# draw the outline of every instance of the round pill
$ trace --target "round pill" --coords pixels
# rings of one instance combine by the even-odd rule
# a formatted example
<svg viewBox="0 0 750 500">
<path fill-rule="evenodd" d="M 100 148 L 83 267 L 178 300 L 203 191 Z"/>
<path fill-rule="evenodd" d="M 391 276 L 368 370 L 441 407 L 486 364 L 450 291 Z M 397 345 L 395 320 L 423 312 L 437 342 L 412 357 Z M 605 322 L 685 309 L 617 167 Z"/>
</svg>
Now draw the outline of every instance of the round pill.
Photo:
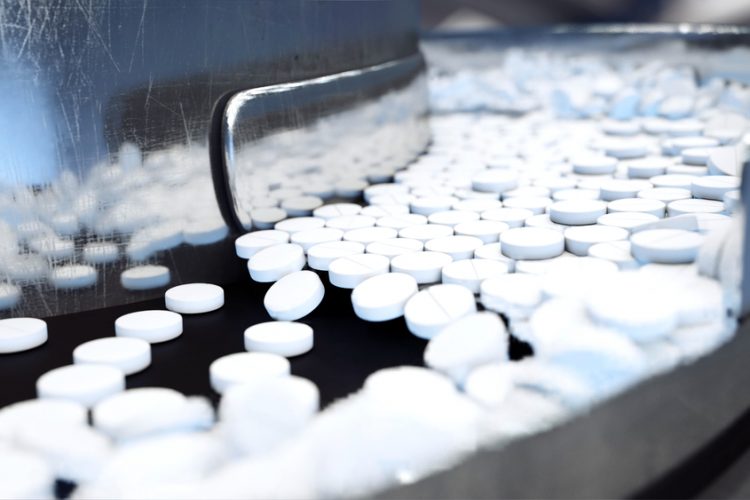
<svg viewBox="0 0 750 500">
<path fill-rule="evenodd" d="M 645 179 L 664 174 L 667 168 L 674 163 L 668 159 L 660 157 L 653 157 L 649 158 L 644 158 L 625 162 L 627 167 L 628 177 L 633 178 Z"/>
<path fill-rule="evenodd" d="M 428 218 L 429 223 L 434 224 L 440 224 L 453 227 L 461 223 L 466 222 L 475 221 L 479 219 L 479 214 L 473 211 L 465 210 L 447 210 L 430 214 Z"/>
<path fill-rule="evenodd" d="M 158 265 L 142 265 L 130 268 L 122 272 L 120 278 L 120 282 L 123 287 L 128 290 L 145 290 L 163 287 L 169 284 L 171 277 L 169 267 Z"/>
<path fill-rule="evenodd" d="M 640 231 L 630 237 L 631 250 L 634 257 L 641 262 L 649 262 L 671 264 L 693 262 L 697 256 L 698 252 L 703 241 L 703 236 L 695 232 L 678 229 L 656 229 Z"/>
<path fill-rule="evenodd" d="M 725 207 L 723 202 L 713 200 L 697 199 L 682 199 L 670 202 L 667 206 L 667 214 L 671 217 L 687 214 L 700 213 L 711 213 L 718 214 L 723 212 Z"/>
<path fill-rule="evenodd" d="M 694 147 L 690 148 L 686 148 L 681 151 L 681 161 L 686 164 L 702 166 L 707 164 L 710 156 L 716 149 L 715 147 Z"/>
<path fill-rule="evenodd" d="M 324 228 L 318 228 L 300 231 L 291 235 L 291 243 L 300 245 L 306 253 L 312 246 L 321 243 L 338 241 L 342 239 L 344 232 L 338 229 L 328 228 L 322 227 Z"/>
<path fill-rule="evenodd" d="M 611 174 L 617 169 L 617 159 L 609 156 L 597 155 L 592 154 L 590 155 L 583 155 L 577 156 L 571 159 L 571 162 L 574 172 L 580 174 L 592 175 L 599 174 Z"/>
<path fill-rule="evenodd" d="M 155 310 L 147 310 L 126 314 L 118 318 L 115 322 L 115 332 L 117 336 L 138 338 L 146 341 L 150 343 L 158 343 L 168 341 L 178 337 L 183 332 L 183 324 L 181 315 L 171 311 Z"/>
<path fill-rule="evenodd" d="M 629 230 L 648 223 L 657 221 L 660 219 L 655 215 L 643 212 L 615 212 L 613 213 L 609 213 L 599 217 L 597 220 L 597 224 L 607 226 L 611 226 Z"/>
<path fill-rule="evenodd" d="M 124 374 L 128 375 L 142 371 L 151 364 L 151 348 L 148 342 L 139 338 L 117 337 L 107 337 L 93 340 L 82 344 L 75 348 L 73 352 L 73 364 L 99 364 L 111 366 L 120 369 Z"/>
<path fill-rule="evenodd" d="M 519 208 L 499 208 L 497 209 L 491 209 L 481 213 L 481 218 L 484 220 L 502 222 L 513 228 L 522 227 L 525 220 L 534 215 L 534 214 L 531 210 Z"/>
<path fill-rule="evenodd" d="M 267 247 L 279 244 L 288 243 L 290 236 L 288 232 L 275 230 L 266 230 L 262 231 L 257 231 L 248 233 L 239 237 L 235 241 L 235 247 L 237 256 L 244 259 L 249 259 L 260 250 Z"/>
<path fill-rule="evenodd" d="M 291 321 L 273 321 L 254 325 L 246 329 L 244 333 L 244 343 L 247 351 L 265 352 L 286 357 L 298 356 L 308 352 L 313 348 L 313 329 L 308 325 Z"/>
<path fill-rule="evenodd" d="M 634 120 L 628 121 L 610 120 L 606 120 L 601 123 L 601 129 L 605 134 L 617 136 L 625 136 L 636 135 L 641 130 L 638 122 Z"/>
<path fill-rule="evenodd" d="M 409 205 L 370 205 L 362 208 L 361 214 L 380 219 L 384 217 L 392 217 L 400 215 L 409 215 Z"/>
<path fill-rule="evenodd" d="M 626 198 L 609 202 L 607 206 L 607 211 L 610 213 L 625 212 L 639 212 L 651 214 L 659 218 L 664 218 L 666 205 L 663 201 L 654 199 L 638 198 Z"/>
<path fill-rule="evenodd" d="M 39 398 L 53 398 L 71 400 L 88 407 L 92 406 L 106 397 L 125 389 L 124 373 L 119 369 L 111 366 L 91 364 L 82 364 L 80 365 L 69 365 L 54 369 L 45 373 L 37 380 L 36 385 L 37 394 Z"/>
<path fill-rule="evenodd" d="M 737 127 L 725 126 L 721 126 L 708 128 L 708 126 L 704 132 L 705 137 L 706 136 L 715 138 L 719 140 L 721 144 L 726 144 L 741 138 L 745 128 L 741 124 Z"/>
<path fill-rule="evenodd" d="M 314 217 L 297 217 L 284 220 L 279 222 L 274 225 L 274 229 L 278 231 L 284 231 L 291 234 L 304 230 L 324 227 L 326 223 L 325 219 Z"/>
<path fill-rule="evenodd" d="M 637 197 L 638 192 L 652 187 L 652 185 L 649 181 L 637 179 L 614 179 L 602 183 L 600 187 L 600 198 L 604 201 L 612 201 L 617 199 Z"/>
<path fill-rule="evenodd" d="M 166 308 L 177 313 L 188 314 L 197 314 L 209 312 L 221 308 L 224 304 L 224 291 L 220 286 L 206 283 L 191 283 L 173 287 L 167 290 L 165 294 L 165 304 Z"/>
<path fill-rule="evenodd" d="M 185 243 L 196 246 L 213 244 L 222 240 L 228 235 L 229 229 L 222 219 L 206 218 L 208 219 L 199 219 L 191 220 L 184 226 L 183 235 Z"/>
<path fill-rule="evenodd" d="M 397 318 L 403 315 L 405 305 L 411 296 L 418 292 L 417 281 L 410 275 L 398 272 L 394 272 L 370 277 L 358 285 L 353 291 L 351 297 L 354 312 L 361 319 L 374 322 L 386 321 Z M 415 254 L 408 254 L 394 258 L 394 260 L 410 255 Z"/>
<path fill-rule="evenodd" d="M 385 227 L 369 227 L 365 228 L 360 228 L 346 231 L 343 235 L 343 239 L 346 241 L 354 241 L 366 245 L 375 241 L 389 239 L 397 237 L 398 233 L 396 229 Z"/>
<path fill-rule="evenodd" d="M 424 244 L 420 241 L 415 239 L 403 238 L 390 238 L 369 243 L 366 248 L 366 253 L 381 255 L 391 258 L 401 254 L 419 251 L 423 250 Z"/>
<path fill-rule="evenodd" d="M 274 206 L 272 207 L 261 207 L 250 209 L 250 217 L 252 222 L 252 226 L 260 230 L 271 230 L 278 223 L 286 219 L 288 215 L 286 211 L 280 208 Z"/>
<path fill-rule="evenodd" d="M 591 200 L 567 200 L 553 203 L 549 209 L 549 213 L 551 221 L 559 224 L 570 225 L 579 225 L 594 224 L 599 216 L 604 215 L 607 210 L 607 204 L 601 201 Z"/>
<path fill-rule="evenodd" d="M 479 293 L 480 285 L 483 281 L 491 277 L 508 273 L 510 267 L 508 263 L 496 260 L 474 259 L 466 259 L 449 263 L 442 268 L 442 282 L 445 284 L 455 284 L 463 286 L 475 294 Z"/>
<path fill-rule="evenodd" d="M 428 216 L 434 213 L 449 210 L 454 203 L 458 201 L 458 199 L 452 196 L 441 196 L 438 195 L 434 196 L 419 197 L 415 199 L 409 204 L 410 210 L 413 213 Z"/>
<path fill-rule="evenodd" d="M 181 393 L 172 389 L 160 387 L 142 387 L 124 391 L 105 398 L 94 406 L 91 412 L 93 426 L 115 439 L 126 439 L 132 436 L 162 431 L 174 430 L 175 425 L 179 427 L 185 420 L 185 411 L 189 407 L 188 399 Z"/>
<path fill-rule="evenodd" d="M 335 217 L 347 215 L 357 215 L 362 211 L 362 207 L 360 205 L 353 203 L 333 203 L 316 208 L 313 212 L 313 217 L 321 218 L 326 220 Z"/>
<path fill-rule="evenodd" d="M 687 119 L 670 120 L 665 123 L 665 128 L 664 132 L 673 137 L 694 136 L 703 132 L 704 124 L 700 120 L 687 118 Z"/>
<path fill-rule="evenodd" d="M 652 188 L 639 191 L 638 198 L 657 200 L 667 203 L 677 200 L 687 199 L 691 197 L 691 193 L 689 190 L 681 188 L 674 188 L 660 187 L 658 188 Z"/>
<path fill-rule="evenodd" d="M 619 269 L 624 270 L 633 269 L 638 267 L 638 263 L 633 257 L 631 253 L 631 245 L 629 241 L 621 240 L 602 243 L 597 243 L 589 247 L 588 252 L 589 256 L 610 261 L 615 263 Z"/>
<path fill-rule="evenodd" d="M 76 289 L 89 287 L 95 285 L 97 280 L 97 272 L 94 267 L 86 265 L 73 264 L 59 267 L 53 268 L 50 274 L 50 280 L 55 288 L 68 289 Z"/>
<path fill-rule="evenodd" d="M 344 215 L 330 218 L 325 221 L 325 225 L 330 228 L 339 229 L 343 231 L 370 227 L 375 226 L 376 218 L 370 216 L 360 215 Z"/>
<path fill-rule="evenodd" d="M 400 230 L 399 229 L 398 236 L 404 238 L 415 239 L 424 242 L 437 238 L 453 235 L 454 231 L 452 227 L 448 226 L 433 224 L 425 224 L 423 225 L 419 225 L 407 227 Z"/>
<path fill-rule="evenodd" d="M 519 184 L 518 174 L 512 170 L 500 169 L 490 169 L 480 172 L 474 175 L 471 180 L 473 189 L 477 191 L 484 192 L 502 193 L 517 188 Z"/>
<path fill-rule="evenodd" d="M 291 321 L 299 319 L 309 314 L 322 302 L 325 292 L 323 283 L 315 272 L 309 271 L 298 271 L 284 276 L 271 286 L 266 293 L 263 302 L 267 311 L 272 318 L 278 320 Z"/>
<path fill-rule="evenodd" d="M 647 142 L 636 138 L 621 139 L 619 138 L 612 138 L 601 142 L 599 146 L 605 153 L 609 157 L 620 159 L 627 159 L 643 157 L 649 153 L 649 146 Z"/>
<path fill-rule="evenodd" d="M 329 277 L 329 281 L 336 287 L 352 289 L 365 280 L 373 276 L 389 272 L 390 262 L 388 257 L 376 254 L 354 254 L 341 257 L 331 262 L 328 267 Z"/>
<path fill-rule="evenodd" d="M 119 251 L 118 247 L 115 243 L 107 242 L 90 242 L 85 245 L 83 249 L 82 256 L 84 261 L 91 264 L 100 264 L 114 262 L 119 258 Z"/>
<path fill-rule="evenodd" d="M 416 252 L 399 255 L 393 258 L 391 262 L 391 271 L 407 274 L 415 279 L 419 284 L 430 283 L 437 283 L 441 280 L 442 274 L 441 275 L 442 268 L 453 260 L 450 255 L 439 252 L 424 251 L 426 252 Z"/>
<path fill-rule="evenodd" d="M 739 189 L 741 184 L 741 178 L 737 176 L 717 175 L 710 175 L 696 178 L 692 184 L 692 194 L 694 197 L 712 200 L 723 201 L 724 194 L 730 191 Z"/>
<path fill-rule="evenodd" d="M 473 257 L 475 249 L 484 245 L 483 241 L 476 237 L 468 236 L 455 235 L 431 239 L 425 243 L 425 250 L 433 252 L 439 252 L 450 255 L 453 260 L 469 259 Z"/>
<path fill-rule="evenodd" d="M 719 146 L 719 141 L 714 138 L 703 136 L 687 136 L 671 139 L 668 141 L 671 149 L 671 154 L 680 155 L 684 150 L 692 148 L 707 148 Z"/>
<path fill-rule="evenodd" d="M 250 257 L 247 264 L 248 270 L 251 278 L 255 281 L 264 283 L 276 281 L 285 275 L 302 269 L 306 263 L 304 249 L 299 245 L 291 243 L 289 244 L 279 244 L 267 247 L 260 250 Z"/>
<path fill-rule="evenodd" d="M 629 233 L 626 229 L 612 226 L 600 225 L 590 225 L 567 228 L 564 232 L 566 250 L 574 255 L 583 256 L 588 255 L 589 248 L 594 244 L 621 240 L 627 240 Z"/>
<path fill-rule="evenodd" d="M 311 247 L 308 251 L 307 257 L 309 266 L 313 269 L 324 271 L 328 271 L 331 262 L 341 257 L 364 253 L 365 249 L 365 245 L 356 242 L 344 241 L 336 241 L 332 242 L 320 243 Z"/>
<path fill-rule="evenodd" d="M 431 286 L 411 296 L 404 308 L 404 315 L 407 327 L 411 333 L 420 338 L 429 339 L 435 335 L 444 327 L 459 318 L 476 311 L 476 305 L 473 293 L 461 286 L 452 284 L 445 284 Z"/>
<path fill-rule="evenodd" d="M 454 231 L 456 235 L 465 236 L 469 236 L 479 238 L 484 244 L 498 242 L 500 233 L 510 228 L 507 223 L 488 220 L 475 220 L 477 221 L 465 222 L 454 226 Z"/>
<path fill-rule="evenodd" d="M 0 320 L 0 353 L 12 353 L 26 351 L 37 347 L 45 343 L 48 337 L 47 326 L 46 322 L 42 320 L 34 318 L 10 318 Z"/>
<path fill-rule="evenodd" d="M 242 352 L 223 356 L 213 361 L 209 367 L 209 371 L 211 387 L 218 393 L 223 394 L 231 385 L 252 383 L 274 378 L 289 376 L 290 372 L 290 364 L 287 359 L 279 355 L 263 352 Z"/>
<path fill-rule="evenodd" d="M 501 234 L 500 239 L 502 253 L 510 258 L 518 260 L 522 259 L 529 260 L 549 259 L 560 255 L 564 252 L 565 241 L 561 232 L 552 229 L 542 228 L 524 227 L 526 228 L 516 228 L 510 229 Z"/>
<path fill-rule="evenodd" d="M 282 200 L 280 205 L 281 209 L 285 210 L 290 217 L 295 217 L 310 216 L 315 209 L 323 205 L 323 200 L 316 196 L 300 196 L 298 197 L 293 197 Z"/>
<path fill-rule="evenodd" d="M 505 315 L 512 319 L 527 319 L 543 299 L 540 280 L 537 276 L 530 274 L 502 274 L 490 277 L 480 284 L 480 301 L 485 308 Z"/>
</svg>

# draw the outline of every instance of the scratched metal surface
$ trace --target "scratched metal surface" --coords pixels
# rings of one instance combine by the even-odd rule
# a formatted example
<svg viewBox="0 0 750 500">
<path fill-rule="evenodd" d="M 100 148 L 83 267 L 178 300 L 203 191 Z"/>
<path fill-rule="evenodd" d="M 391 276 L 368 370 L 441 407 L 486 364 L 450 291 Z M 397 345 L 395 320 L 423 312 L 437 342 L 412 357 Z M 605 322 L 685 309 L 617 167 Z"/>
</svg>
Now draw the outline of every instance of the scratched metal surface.
<svg viewBox="0 0 750 500">
<path fill-rule="evenodd" d="M 238 93 L 228 101 L 222 124 L 225 147 L 226 178 L 232 217 L 240 230 L 249 230 L 252 226 L 253 210 L 273 195 L 268 186 L 279 184 L 286 189 L 301 190 L 308 189 L 322 196 L 336 197 L 336 186 L 351 180 L 391 178 L 397 169 L 406 165 L 425 149 L 429 140 L 427 92 L 424 61 L 420 53 L 408 57 L 369 67 L 302 81 L 262 87 Z M 305 111 L 324 108 L 324 113 Z"/>
<path fill-rule="evenodd" d="M 380 64 L 417 54 L 417 10 L 415 1 L 330 2 L 238 0 L 36 0 L 32 2 L 0 1 L 0 317 L 24 315 L 47 316 L 139 301 L 162 294 L 164 286 L 142 291 L 124 289 L 119 273 L 133 265 L 156 264 L 169 267 L 172 285 L 187 281 L 234 282 L 246 273 L 239 262 L 224 257 L 232 251 L 233 230 L 226 225 L 213 190 L 211 160 L 211 125 L 216 119 L 215 106 L 222 106 L 230 94 L 247 89 L 312 78 Z M 308 114 L 324 113 L 325 106 Z"/>
</svg>

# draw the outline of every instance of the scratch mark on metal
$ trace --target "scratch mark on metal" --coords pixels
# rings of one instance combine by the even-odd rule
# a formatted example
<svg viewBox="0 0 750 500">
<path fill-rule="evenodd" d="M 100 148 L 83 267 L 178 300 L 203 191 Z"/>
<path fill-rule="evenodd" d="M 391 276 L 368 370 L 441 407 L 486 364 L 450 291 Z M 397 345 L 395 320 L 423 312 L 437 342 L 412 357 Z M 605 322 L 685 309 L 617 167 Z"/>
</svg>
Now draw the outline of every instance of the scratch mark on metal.
<svg viewBox="0 0 750 500">
<path fill-rule="evenodd" d="M 133 46 L 133 50 L 130 61 L 129 66 L 129 71 L 132 71 L 133 66 L 138 44 L 139 38 L 141 42 L 141 50 L 143 51 L 144 46 L 145 42 L 145 33 L 144 28 L 146 12 L 147 10 L 148 0 L 143 0 L 143 7 L 140 20 Z"/>
<path fill-rule="evenodd" d="M 79 0 L 75 0 L 76 5 L 79 9 L 84 15 L 91 31 L 96 37 L 118 73 L 122 71 L 113 56 L 112 52 L 98 30 L 95 22 L 88 11 L 82 6 Z"/>
</svg>

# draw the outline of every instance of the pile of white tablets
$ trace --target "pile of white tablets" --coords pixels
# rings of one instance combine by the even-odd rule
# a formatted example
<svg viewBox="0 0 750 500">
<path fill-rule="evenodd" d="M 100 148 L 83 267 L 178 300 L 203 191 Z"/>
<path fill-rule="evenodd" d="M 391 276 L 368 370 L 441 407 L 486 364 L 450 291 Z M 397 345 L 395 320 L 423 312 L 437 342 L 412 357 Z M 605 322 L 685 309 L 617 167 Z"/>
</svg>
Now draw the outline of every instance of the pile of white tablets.
<svg viewBox="0 0 750 500">
<path fill-rule="evenodd" d="M 657 62 L 619 66 L 599 58 L 510 52 L 498 73 L 479 71 L 433 78 L 433 107 L 450 112 L 432 116 L 432 147 L 401 171 L 337 178 L 333 183 L 312 182 L 308 188 L 286 185 L 269 173 L 271 188 L 256 192 L 252 201 L 254 230 L 235 239 L 236 256 L 247 261 L 249 279 L 269 285 L 263 300 L 269 319 L 244 330 L 245 350 L 216 359 L 205 375 L 221 398 L 218 424 L 207 402 L 161 388 L 124 390 L 126 377 L 150 366 L 152 345 L 177 339 L 183 331 L 182 315 L 208 313 L 222 307 L 225 293 L 217 285 L 194 283 L 170 288 L 165 295 L 166 309 L 128 313 L 115 321 L 115 336 L 84 343 L 72 353 L 73 363 L 40 376 L 37 386 L 40 399 L 0 409 L 0 446 L 14 446 L 1 471 L 38 470 L 35 481 L 3 475 L 0 490 L 33 496 L 47 491 L 53 478 L 75 479 L 84 497 L 197 496 L 321 497 L 367 495 L 381 488 L 417 479 L 478 449 L 546 429 L 645 378 L 706 355 L 732 338 L 737 322 L 744 222 L 739 194 L 741 171 L 750 143 L 750 88 L 723 80 L 696 81 L 694 72 Z M 315 354 L 313 329 L 304 321 L 323 302 L 327 286 L 351 290 L 351 311 L 364 322 L 392 321 L 425 341 L 424 367 L 395 367 L 371 374 L 360 391 L 318 413 L 319 395 L 313 383 L 291 375 L 290 357 Z M 135 262 L 185 237 L 200 243 L 219 236 L 219 227 L 196 220 L 176 237 L 165 224 L 134 233 L 126 251 Z M 85 249 L 86 263 L 55 267 L 50 277 L 64 288 L 91 286 L 96 282 L 95 264 L 109 260 L 118 250 L 102 241 Z M 0 353 L 31 349 L 46 342 L 46 323 L 28 318 L 0 321 Z M 28 436 L 26 421 L 66 430 L 92 446 L 86 454 L 64 449 L 63 440 L 45 446 Z M 122 286 L 136 290 L 169 284 L 169 269 L 144 264 L 123 272 Z M 49 240 L 44 229 L 30 224 L 22 230 L 32 251 L 65 259 L 71 250 L 59 236 Z M 509 360 L 510 335 L 530 345 L 534 356 Z M 18 300 L 19 289 L 9 283 L 0 284 L 0 307 Z M 109 223 L 130 224 L 137 213 L 122 207 Z M 73 230 L 73 220 L 57 218 L 58 231 Z M 513 111 L 509 114 L 455 112 L 478 109 Z M 93 410 L 93 429 L 85 423 L 86 407 Z M 497 74 L 511 75 L 500 88 Z"/>
</svg>

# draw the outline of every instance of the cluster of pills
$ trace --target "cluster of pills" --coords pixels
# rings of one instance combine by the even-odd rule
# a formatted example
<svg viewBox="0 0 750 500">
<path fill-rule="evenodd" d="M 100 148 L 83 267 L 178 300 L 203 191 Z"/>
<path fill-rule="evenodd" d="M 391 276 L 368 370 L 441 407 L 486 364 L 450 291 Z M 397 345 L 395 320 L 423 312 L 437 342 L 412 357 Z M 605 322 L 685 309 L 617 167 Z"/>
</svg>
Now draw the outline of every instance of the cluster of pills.
<svg viewBox="0 0 750 500">
<path fill-rule="evenodd" d="M 449 113 L 432 116 L 432 146 L 406 169 L 335 188 L 347 197 L 361 194 L 364 203 L 330 202 L 279 185 L 271 207 L 257 195 L 249 208 L 255 229 L 234 242 L 252 280 L 269 285 L 262 303 L 273 321 L 251 325 L 244 333 L 245 351 L 215 359 L 206 375 L 221 398 L 217 420 L 206 401 L 161 388 L 123 390 L 125 377 L 149 366 L 151 344 L 175 339 L 182 331 L 182 315 L 207 312 L 223 306 L 223 291 L 215 285 L 197 283 L 175 287 L 165 293 L 166 311 L 140 311 L 116 319 L 115 336 L 82 344 L 73 353 L 74 364 L 43 374 L 36 383 L 40 398 L 0 409 L 0 496 L 45 496 L 55 478 L 79 483 L 79 497 L 323 497 L 366 495 L 395 484 L 414 481 L 477 450 L 549 428 L 644 379 L 705 355 L 732 338 L 738 315 L 744 221 L 739 196 L 741 171 L 750 143 L 746 87 L 718 79 L 699 83 L 690 69 L 660 64 L 615 67 L 602 59 L 552 59 L 556 79 L 533 72 L 546 55 L 510 53 L 504 64 L 516 64 L 533 88 L 514 80 L 473 94 L 484 75 L 435 76 L 432 91 L 440 109 L 498 109 L 522 114 Z M 319 412 L 319 393 L 312 382 L 293 375 L 288 358 L 314 351 L 313 329 L 302 321 L 323 302 L 327 285 L 350 290 L 352 311 L 365 322 L 402 321 L 410 333 L 425 340 L 424 367 L 393 367 L 372 373 L 359 391 Z M 29 349 L 46 341 L 46 325 L 37 319 L 0 321 L 0 353 Z M 534 354 L 517 361 L 508 359 L 511 337 L 529 345 Z M 57 432 L 36 436 L 28 430 L 30 421 Z M 87 408 L 91 408 L 93 426 L 86 425 Z"/>
<path fill-rule="evenodd" d="M 0 280 L 0 310 L 17 307 L 23 298 L 23 287 L 50 286 L 55 289 L 74 290 L 99 286 L 103 268 L 121 263 L 120 285 L 124 290 L 135 291 L 166 287 L 171 281 L 170 268 L 157 262 L 159 254 L 183 244 L 204 245 L 224 240 L 229 233 L 212 192 L 204 188 L 211 183 L 210 172 L 205 161 L 207 150 L 196 145 L 190 147 L 176 146 L 144 156 L 135 144 L 124 143 L 115 162 L 95 165 L 80 175 L 67 169 L 47 185 L 40 187 L 17 186 L 0 189 Z M 181 196 L 169 196 L 178 190 Z"/>
</svg>

